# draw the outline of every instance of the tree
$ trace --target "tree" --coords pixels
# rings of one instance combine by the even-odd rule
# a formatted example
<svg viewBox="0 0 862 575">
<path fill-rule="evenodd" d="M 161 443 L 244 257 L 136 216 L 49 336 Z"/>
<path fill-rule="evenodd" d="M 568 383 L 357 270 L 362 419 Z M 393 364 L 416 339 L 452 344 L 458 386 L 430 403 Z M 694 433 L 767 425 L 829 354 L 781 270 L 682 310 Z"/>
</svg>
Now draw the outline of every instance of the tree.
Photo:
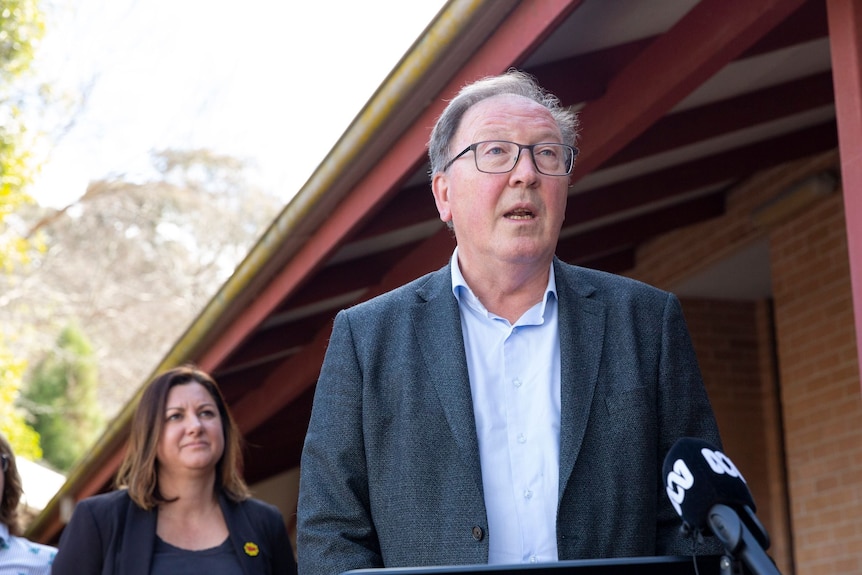
<svg viewBox="0 0 862 575">
<path fill-rule="evenodd" d="M 98 371 L 92 347 L 86 337 L 76 325 L 68 325 L 58 337 L 56 349 L 41 361 L 34 369 L 23 391 L 20 403 L 33 414 L 35 430 L 40 434 L 45 460 L 59 470 L 66 471 L 83 455 L 102 430 L 105 421 L 97 402 L 98 385 Z"/>
<path fill-rule="evenodd" d="M 26 255 L 29 245 L 19 234 L 9 232 L 7 218 L 24 204 L 32 202 L 32 198 L 26 193 L 26 187 L 32 180 L 34 168 L 31 161 L 27 138 L 27 128 L 22 120 L 21 97 L 14 92 L 16 82 L 29 68 L 33 58 L 35 48 L 45 31 L 44 19 L 37 0 L 0 0 L 0 269 L 8 270 L 14 261 Z"/>
<path fill-rule="evenodd" d="M 76 117 L 75 108 L 85 102 L 89 88 L 74 91 L 74 96 L 53 93 L 54 86 L 21 83 L 46 25 L 37 0 L 0 0 L 0 178 L 0 322 L 0 366 L 2 370 L 3 332 L 15 334 L 10 357 L 24 357 L 32 367 L 62 350 L 53 336 L 74 320 L 89 337 L 102 381 L 98 399 L 107 419 L 118 412 L 234 269 L 281 207 L 281 201 L 246 183 L 241 161 L 204 150 L 164 150 L 153 154 L 156 171 L 152 180 L 128 179 L 121 174 L 90 183 L 82 199 L 59 211 L 34 204 L 26 191 L 39 162 L 32 141 L 57 141 L 70 126 L 66 120 Z M 65 107 L 63 113 L 55 113 L 58 96 Z M 27 404 L 35 416 L 40 409 L 32 402 Z M 17 395 L 20 379 L 8 397 Z M 15 367 L 20 374 L 26 364 Z"/>
<path fill-rule="evenodd" d="M 241 161 L 205 150 L 180 151 L 167 150 L 153 153 L 155 169 L 152 179 L 132 181 L 119 177 L 92 182 L 80 200 L 61 211 L 33 207 L 20 211 L 32 227 L 42 231 L 47 249 L 25 270 L 0 280 L 0 325 L 10 326 L 27 339 L 26 356 L 34 366 L 56 346 L 53 337 L 68 321 L 77 321 L 92 342 L 101 380 L 99 403 L 109 419 L 120 410 L 231 273 L 278 212 L 282 201 L 248 184 Z"/>
<path fill-rule="evenodd" d="M 37 44 L 45 30 L 44 19 L 37 0 L 0 0 L 0 273 L 10 273 L 15 264 L 26 263 L 34 244 L 22 235 L 20 229 L 9 223 L 14 213 L 33 200 L 25 191 L 33 176 L 33 169 L 26 138 L 27 131 L 21 116 L 20 100 L 14 92 L 15 83 L 29 68 Z M 26 362 L 16 357 L 9 349 L 4 330 L 0 330 L 0 430 L 7 438 L 18 455 L 33 459 L 42 458 L 38 434 L 27 424 L 24 412 L 16 406 Z"/>
<path fill-rule="evenodd" d="M 19 397 L 23 374 L 27 363 L 12 356 L 0 337 L 0 431 L 8 440 L 17 455 L 33 460 L 41 459 L 42 453 L 39 442 L 39 435 L 26 421 L 26 412 L 19 408 L 16 404 Z"/>
</svg>

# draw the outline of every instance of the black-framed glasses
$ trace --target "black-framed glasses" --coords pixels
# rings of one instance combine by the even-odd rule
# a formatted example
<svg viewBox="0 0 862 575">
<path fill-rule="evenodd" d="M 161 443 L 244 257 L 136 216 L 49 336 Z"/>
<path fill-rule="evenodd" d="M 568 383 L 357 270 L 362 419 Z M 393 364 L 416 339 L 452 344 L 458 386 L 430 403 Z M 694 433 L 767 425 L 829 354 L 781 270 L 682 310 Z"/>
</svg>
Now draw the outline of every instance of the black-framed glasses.
<svg viewBox="0 0 862 575">
<path fill-rule="evenodd" d="M 490 140 L 473 143 L 454 157 L 444 166 L 443 171 L 447 170 L 454 162 L 469 152 L 473 150 L 476 169 L 481 172 L 492 174 L 500 174 L 509 172 L 516 166 L 522 150 L 529 150 L 534 165 L 539 173 L 551 176 L 566 176 L 570 174 L 573 168 L 574 160 L 578 153 L 578 149 L 565 144 L 555 143 L 540 143 L 529 145 L 525 145 L 503 140 Z"/>
<path fill-rule="evenodd" d="M 0 454 L 0 469 L 1 467 L 3 473 L 7 472 L 9 467 L 10 457 L 8 454 Z"/>
</svg>

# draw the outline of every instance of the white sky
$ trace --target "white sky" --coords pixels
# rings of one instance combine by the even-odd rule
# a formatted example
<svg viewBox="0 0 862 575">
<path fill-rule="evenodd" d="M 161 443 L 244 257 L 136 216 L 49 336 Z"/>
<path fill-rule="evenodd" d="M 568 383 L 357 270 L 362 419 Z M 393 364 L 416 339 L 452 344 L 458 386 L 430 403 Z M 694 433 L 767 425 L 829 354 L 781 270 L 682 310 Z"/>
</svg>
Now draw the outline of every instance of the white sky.
<svg viewBox="0 0 862 575">
<path fill-rule="evenodd" d="M 93 87 L 86 105 L 67 135 L 51 149 L 49 158 L 30 193 L 42 204 L 62 207 L 81 197 L 89 181 L 116 174 L 150 173 L 150 150 L 168 148 L 207 148 L 246 160 L 258 170 L 261 186 L 287 199 L 298 191 L 376 89 L 440 9 L 446 0 L 293 0 L 97 0 L 49 0 L 48 29 L 34 67 L 60 89 L 79 94 L 89 82 Z"/>
</svg>

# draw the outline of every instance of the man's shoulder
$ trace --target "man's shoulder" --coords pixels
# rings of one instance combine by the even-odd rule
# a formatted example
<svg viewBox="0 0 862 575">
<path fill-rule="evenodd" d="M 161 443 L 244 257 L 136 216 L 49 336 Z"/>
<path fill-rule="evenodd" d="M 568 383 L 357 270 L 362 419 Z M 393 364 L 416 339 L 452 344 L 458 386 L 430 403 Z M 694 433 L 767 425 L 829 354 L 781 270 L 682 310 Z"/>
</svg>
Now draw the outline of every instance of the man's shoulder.
<svg viewBox="0 0 862 575">
<path fill-rule="evenodd" d="M 434 297 L 440 293 L 445 293 L 447 285 L 451 294 L 451 273 L 448 265 L 435 271 L 426 274 L 407 283 L 355 305 L 348 309 L 351 313 L 378 313 L 388 308 L 398 308 L 402 306 L 409 305 Z"/>
<path fill-rule="evenodd" d="M 605 292 L 625 292 L 665 296 L 668 292 L 639 280 L 605 271 L 569 264 L 560 260 L 556 260 L 555 273 L 557 277 L 558 284 L 563 282 L 574 287 L 580 291 L 592 291 L 597 290 Z"/>
</svg>

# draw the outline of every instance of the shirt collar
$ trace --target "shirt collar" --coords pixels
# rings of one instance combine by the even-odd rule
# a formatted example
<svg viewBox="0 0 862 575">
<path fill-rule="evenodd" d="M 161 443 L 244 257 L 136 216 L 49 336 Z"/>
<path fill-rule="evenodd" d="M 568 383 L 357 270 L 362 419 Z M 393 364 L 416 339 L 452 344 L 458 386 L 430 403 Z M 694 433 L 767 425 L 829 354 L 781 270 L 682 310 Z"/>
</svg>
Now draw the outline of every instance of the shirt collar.
<svg viewBox="0 0 862 575">
<path fill-rule="evenodd" d="M 9 527 L 4 523 L 0 522 L 0 542 L 10 542 L 10 536 Z"/>
<path fill-rule="evenodd" d="M 451 269 L 452 291 L 459 303 L 470 306 L 489 317 L 492 316 L 476 296 L 467 283 L 460 269 L 458 261 L 458 247 L 456 246 L 451 257 Z M 550 295 L 557 299 L 554 267 L 552 262 L 549 271 L 548 282 L 545 293 L 539 313 L 539 318 L 544 316 Z"/>
</svg>

